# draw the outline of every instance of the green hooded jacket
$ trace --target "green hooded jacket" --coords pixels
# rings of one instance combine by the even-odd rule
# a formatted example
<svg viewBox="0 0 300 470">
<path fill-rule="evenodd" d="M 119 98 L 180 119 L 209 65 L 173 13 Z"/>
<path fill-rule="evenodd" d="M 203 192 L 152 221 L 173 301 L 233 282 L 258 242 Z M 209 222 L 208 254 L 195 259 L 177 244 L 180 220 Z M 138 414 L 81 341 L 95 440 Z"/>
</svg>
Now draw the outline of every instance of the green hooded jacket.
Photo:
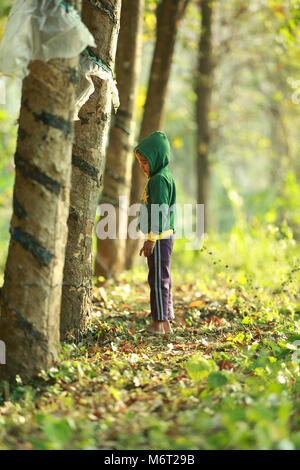
<svg viewBox="0 0 300 470">
<path fill-rule="evenodd" d="M 139 226 L 142 232 L 147 234 L 151 233 L 159 235 L 166 231 L 172 229 L 175 233 L 174 224 L 174 217 L 176 198 L 176 188 L 173 176 L 169 170 L 168 166 L 170 159 L 170 145 L 166 134 L 160 131 L 156 131 L 143 139 L 135 149 L 137 151 L 146 158 L 149 164 L 149 178 L 146 190 L 147 201 L 142 201 L 141 209 L 140 213 Z"/>
</svg>

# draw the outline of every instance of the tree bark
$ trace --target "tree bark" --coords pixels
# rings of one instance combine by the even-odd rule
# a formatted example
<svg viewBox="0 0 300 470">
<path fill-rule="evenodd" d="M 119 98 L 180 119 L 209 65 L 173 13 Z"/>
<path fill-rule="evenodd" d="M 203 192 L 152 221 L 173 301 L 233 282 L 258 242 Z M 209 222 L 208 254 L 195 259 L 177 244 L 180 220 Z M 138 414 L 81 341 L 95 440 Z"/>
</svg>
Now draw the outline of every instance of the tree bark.
<svg viewBox="0 0 300 470">
<path fill-rule="evenodd" d="M 13 197 L 13 214 L 10 227 L 11 237 L 1 298 L 0 338 L 6 344 L 6 365 L 0 365 L 0 379 L 13 380 L 18 373 L 25 382 L 34 376 L 42 369 L 48 369 L 58 358 L 60 306 L 67 231 L 67 222 L 69 203 L 75 86 L 77 78 L 78 57 L 67 60 L 57 59 L 44 63 L 37 60 L 30 65 L 30 74 L 23 80 L 21 107 L 15 160 L 16 172 Z M 68 2 L 79 9 L 80 2 Z"/>
<path fill-rule="evenodd" d="M 93 77 L 95 91 L 79 113 L 80 121 L 75 122 L 75 142 L 73 147 L 72 164 L 72 184 L 68 225 L 69 232 L 66 252 L 61 313 L 61 337 L 65 339 L 68 333 L 72 333 L 77 337 L 85 328 L 91 308 L 92 276 L 92 237 L 97 205 L 99 190 L 102 180 L 106 146 L 111 114 L 111 88 L 108 81 Z M 118 35 L 121 4 L 121 0 L 83 0 L 82 19 L 96 40 L 96 48 L 89 48 L 93 54 L 112 70 L 114 66 Z"/>
<path fill-rule="evenodd" d="M 208 224 L 208 212 L 207 203 L 208 205 L 210 175 L 209 160 L 210 131 L 209 124 L 209 115 L 211 99 L 212 85 L 212 74 L 213 70 L 212 57 L 212 29 L 213 9 L 211 0 L 201 0 L 200 7 L 202 21 L 199 45 L 199 50 L 198 71 L 196 83 L 196 93 L 197 97 L 196 108 L 197 134 L 197 175 L 198 179 L 197 184 L 197 204 L 204 204 L 205 216 L 205 229 L 207 232 Z"/>
<path fill-rule="evenodd" d="M 124 270 L 125 264 L 126 241 L 125 237 L 119 237 L 119 233 L 126 234 L 127 228 L 127 209 L 130 195 L 132 160 L 135 133 L 136 101 L 138 86 L 138 79 L 140 71 L 142 36 L 142 27 L 144 0 L 122 0 L 121 25 L 116 60 L 116 73 L 119 86 L 119 93 L 121 105 L 110 131 L 109 145 L 107 153 L 104 180 L 104 188 L 101 197 L 101 203 L 109 203 L 114 205 L 116 212 L 116 227 L 117 239 L 108 239 L 103 240 L 97 239 L 97 254 L 95 268 L 95 275 L 115 276 Z M 119 196 L 123 197 L 124 206 L 119 206 Z"/>
<path fill-rule="evenodd" d="M 157 13 L 157 25 L 156 42 L 150 74 L 149 84 L 139 138 L 141 140 L 152 132 L 162 129 L 167 92 L 168 85 L 178 29 L 180 20 L 187 4 L 184 0 L 163 0 L 158 4 Z M 139 167 L 137 160 L 135 159 L 132 170 L 132 183 L 130 199 L 130 205 L 138 203 L 146 181 L 144 176 Z M 126 246 L 126 267 L 129 268 L 133 265 L 138 250 L 136 240 L 128 239 Z"/>
</svg>

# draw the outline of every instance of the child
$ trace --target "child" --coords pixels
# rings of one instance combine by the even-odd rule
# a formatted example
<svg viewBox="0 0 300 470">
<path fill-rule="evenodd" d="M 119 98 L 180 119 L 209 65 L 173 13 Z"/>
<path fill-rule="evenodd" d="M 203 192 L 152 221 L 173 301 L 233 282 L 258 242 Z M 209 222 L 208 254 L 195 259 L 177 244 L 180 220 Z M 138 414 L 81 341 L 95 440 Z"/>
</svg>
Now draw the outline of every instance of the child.
<svg viewBox="0 0 300 470">
<path fill-rule="evenodd" d="M 145 138 L 135 149 L 135 154 L 142 170 L 148 178 L 142 198 L 142 202 L 139 227 L 146 234 L 146 240 L 140 252 L 140 257 L 143 253 L 147 258 L 149 270 L 148 279 L 150 290 L 150 299 L 152 319 L 152 324 L 146 331 L 151 334 L 166 334 L 172 332 L 170 321 L 174 319 L 171 283 L 171 259 L 174 241 L 174 211 L 172 207 L 176 201 L 176 189 L 174 179 L 168 168 L 170 157 L 170 145 L 167 137 L 163 132 L 157 131 Z M 158 214 L 158 207 L 161 209 Z"/>
</svg>

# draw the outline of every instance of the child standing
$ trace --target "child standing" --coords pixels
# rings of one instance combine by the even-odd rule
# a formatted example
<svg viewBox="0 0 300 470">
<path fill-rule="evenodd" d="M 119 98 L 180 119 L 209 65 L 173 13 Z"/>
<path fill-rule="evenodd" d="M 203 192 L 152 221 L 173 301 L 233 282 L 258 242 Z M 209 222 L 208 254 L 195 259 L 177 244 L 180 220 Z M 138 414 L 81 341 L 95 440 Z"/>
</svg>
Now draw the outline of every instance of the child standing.
<svg viewBox="0 0 300 470">
<path fill-rule="evenodd" d="M 153 334 L 166 334 L 172 331 L 170 321 L 174 319 L 171 278 L 171 259 L 174 241 L 174 211 L 176 200 L 176 189 L 174 179 L 168 168 L 170 157 L 170 144 L 165 133 L 157 131 L 142 140 L 135 150 L 135 154 L 142 170 L 148 178 L 142 198 L 140 221 L 139 225 L 146 239 L 140 253 L 140 257 L 143 253 L 147 258 L 149 270 L 148 279 L 150 290 L 150 298 L 152 323 L 146 332 Z"/>
</svg>

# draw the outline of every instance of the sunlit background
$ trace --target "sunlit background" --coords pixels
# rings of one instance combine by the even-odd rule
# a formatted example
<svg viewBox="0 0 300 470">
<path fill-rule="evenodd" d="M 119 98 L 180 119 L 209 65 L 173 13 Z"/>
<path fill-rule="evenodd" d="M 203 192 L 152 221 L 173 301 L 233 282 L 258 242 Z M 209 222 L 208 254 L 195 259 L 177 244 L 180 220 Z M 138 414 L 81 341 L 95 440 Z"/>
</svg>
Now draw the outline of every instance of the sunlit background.
<svg viewBox="0 0 300 470">
<path fill-rule="evenodd" d="M 296 25 L 299 20 L 299 3 L 295 0 L 254 0 L 250 2 L 239 0 L 215 1 L 215 17 L 213 35 L 214 73 L 212 103 L 210 114 L 211 136 L 210 156 L 211 170 L 211 180 L 209 198 L 209 233 L 227 237 L 237 225 L 247 231 L 248 225 L 271 226 L 277 227 L 280 236 L 293 238 L 297 241 L 300 235 L 300 190 L 299 186 L 300 164 L 299 124 L 300 110 L 300 67 L 299 30 Z M 172 149 L 172 170 L 176 179 L 179 202 L 195 202 L 196 188 L 196 96 L 194 89 L 200 21 L 197 5 L 191 1 L 180 28 L 169 87 L 164 129 L 170 138 Z M 8 246 L 14 172 L 13 158 L 16 140 L 21 83 L 12 78 L 6 80 L 6 105 L 0 105 L 0 269 L 2 276 Z M 155 38 L 155 0 L 147 0 L 144 18 L 143 55 L 138 102 L 138 118 L 141 119 Z M 0 39 L 3 33 L 12 1 L 0 0 Z"/>
</svg>

